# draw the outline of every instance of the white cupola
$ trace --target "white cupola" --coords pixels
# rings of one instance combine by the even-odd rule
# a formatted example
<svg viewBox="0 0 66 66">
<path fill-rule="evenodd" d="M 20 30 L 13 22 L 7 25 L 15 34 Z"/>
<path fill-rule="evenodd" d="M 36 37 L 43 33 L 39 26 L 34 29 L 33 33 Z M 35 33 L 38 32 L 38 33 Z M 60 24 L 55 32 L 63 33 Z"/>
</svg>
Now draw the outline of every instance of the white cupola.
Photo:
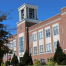
<svg viewBox="0 0 66 66">
<path fill-rule="evenodd" d="M 26 4 L 24 4 L 20 7 L 18 8 L 19 12 L 19 22 L 21 22 L 25 20 L 31 22 L 32 21 L 33 22 L 37 22 L 35 23 L 39 22 L 38 17 L 38 13 L 37 9 L 38 11 L 38 6 L 30 4 L 24 3 Z"/>
</svg>

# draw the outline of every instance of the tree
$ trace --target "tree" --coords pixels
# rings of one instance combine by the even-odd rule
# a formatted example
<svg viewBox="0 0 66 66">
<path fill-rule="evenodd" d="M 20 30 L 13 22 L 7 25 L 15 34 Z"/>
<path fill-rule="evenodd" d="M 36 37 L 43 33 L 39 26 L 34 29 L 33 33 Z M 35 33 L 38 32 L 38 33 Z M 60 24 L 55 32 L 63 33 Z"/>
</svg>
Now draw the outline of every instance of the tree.
<svg viewBox="0 0 66 66">
<path fill-rule="evenodd" d="M 27 50 L 26 50 L 24 55 L 22 59 L 22 63 L 25 65 L 28 65 L 29 63 L 29 55 Z"/>
<path fill-rule="evenodd" d="M 17 64 L 18 63 L 18 59 L 16 55 L 15 56 L 15 52 L 11 61 L 11 64 Z"/>
<path fill-rule="evenodd" d="M 33 64 L 32 59 L 30 54 L 30 57 L 27 50 L 26 50 L 24 55 L 22 59 L 22 64 L 27 65 L 32 65 Z"/>
<path fill-rule="evenodd" d="M 63 52 L 60 46 L 60 44 L 58 40 L 57 43 L 57 48 L 53 58 L 54 58 L 54 61 L 58 63 L 60 66 L 60 63 L 64 60 L 66 60 L 66 56 Z"/>
<path fill-rule="evenodd" d="M 29 60 L 29 64 L 27 65 L 33 65 L 33 63 L 32 58 L 30 53 Z"/>
<path fill-rule="evenodd" d="M 2 58 L 4 54 L 9 53 L 9 51 L 13 51 L 11 50 L 6 46 L 4 44 L 10 43 L 9 42 L 8 38 L 13 38 L 11 32 L 9 32 L 15 30 L 15 28 L 11 28 L 7 25 L 5 25 L 1 23 L 0 24 L 0 60 Z M 7 13 L 2 13 L 4 12 L 0 11 L 0 22 L 3 22 L 3 20 L 11 19 L 11 17 L 9 18 L 6 17 L 11 14 L 9 13 L 13 11 L 11 10 Z"/>
</svg>

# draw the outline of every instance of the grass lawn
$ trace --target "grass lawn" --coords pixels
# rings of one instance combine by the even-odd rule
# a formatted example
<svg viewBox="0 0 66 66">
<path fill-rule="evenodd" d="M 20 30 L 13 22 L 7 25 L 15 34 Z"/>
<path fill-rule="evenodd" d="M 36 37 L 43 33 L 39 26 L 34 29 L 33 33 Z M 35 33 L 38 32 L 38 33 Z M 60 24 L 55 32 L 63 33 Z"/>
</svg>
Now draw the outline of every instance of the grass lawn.
<svg viewBox="0 0 66 66">
<path fill-rule="evenodd" d="M 35 65 L 38 66 L 66 66 L 66 65 Z M 29 66 L 35 66 L 33 65 L 26 65 Z"/>
</svg>

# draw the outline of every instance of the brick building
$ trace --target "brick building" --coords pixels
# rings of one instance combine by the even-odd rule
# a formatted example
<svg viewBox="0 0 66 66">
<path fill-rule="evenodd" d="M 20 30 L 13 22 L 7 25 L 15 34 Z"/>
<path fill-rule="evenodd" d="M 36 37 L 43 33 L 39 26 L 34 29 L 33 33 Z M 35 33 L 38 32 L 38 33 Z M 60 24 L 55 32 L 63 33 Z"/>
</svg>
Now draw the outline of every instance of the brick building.
<svg viewBox="0 0 66 66">
<path fill-rule="evenodd" d="M 13 54 L 9 54 L 8 55 L 12 55 L 11 56 L 12 59 L 14 52 L 17 56 L 20 63 L 21 62 L 21 58 L 22 58 L 24 54 L 26 49 L 29 51 L 29 55 L 31 53 L 32 58 L 33 62 L 37 59 L 42 62 L 42 61 L 46 61 L 44 62 L 48 63 L 48 59 L 52 56 L 53 58 L 54 52 L 55 54 L 57 44 L 57 40 L 59 40 L 61 48 L 62 48 L 64 53 L 66 53 L 66 44 L 65 46 L 66 40 L 66 33 L 65 35 L 66 31 L 66 7 L 65 7 L 61 9 L 61 13 L 58 14 L 46 20 L 42 21 L 38 20 L 38 14 L 37 9 L 38 11 L 38 6 L 25 3 L 26 4 L 24 4 L 20 7 L 18 8 L 19 12 L 19 22 L 15 24 L 17 24 L 17 34 L 15 34 L 13 39 L 10 39 L 11 42 L 8 45 L 9 48 L 14 50 Z M 7 60 L 7 53 L 5 56 L 4 54 L 3 61 L 5 62 Z"/>
</svg>

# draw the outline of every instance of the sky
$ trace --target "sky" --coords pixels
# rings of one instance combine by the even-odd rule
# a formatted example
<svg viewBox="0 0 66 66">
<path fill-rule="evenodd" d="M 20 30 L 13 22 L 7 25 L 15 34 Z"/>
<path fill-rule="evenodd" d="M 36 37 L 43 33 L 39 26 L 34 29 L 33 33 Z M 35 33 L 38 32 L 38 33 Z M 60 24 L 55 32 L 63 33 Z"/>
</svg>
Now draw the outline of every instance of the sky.
<svg viewBox="0 0 66 66">
<path fill-rule="evenodd" d="M 37 5 L 38 7 L 38 20 L 42 20 L 40 21 L 45 20 L 51 17 L 60 13 L 61 12 L 61 8 L 65 7 L 66 5 L 66 0 L 0 0 L 0 10 L 2 10 L 2 12 L 6 13 L 10 11 L 10 10 L 14 10 L 9 14 L 11 15 L 8 15 L 8 19 L 10 17 L 13 19 L 4 20 L 2 23 L 6 25 L 6 24 L 10 26 L 11 28 L 15 28 L 13 27 L 17 28 L 17 27 L 16 23 L 19 22 L 19 15 L 18 8 L 25 3 L 34 4 L 32 5 Z M 11 35 L 17 34 L 17 30 L 15 30 L 11 32 L 13 34 Z"/>
</svg>

